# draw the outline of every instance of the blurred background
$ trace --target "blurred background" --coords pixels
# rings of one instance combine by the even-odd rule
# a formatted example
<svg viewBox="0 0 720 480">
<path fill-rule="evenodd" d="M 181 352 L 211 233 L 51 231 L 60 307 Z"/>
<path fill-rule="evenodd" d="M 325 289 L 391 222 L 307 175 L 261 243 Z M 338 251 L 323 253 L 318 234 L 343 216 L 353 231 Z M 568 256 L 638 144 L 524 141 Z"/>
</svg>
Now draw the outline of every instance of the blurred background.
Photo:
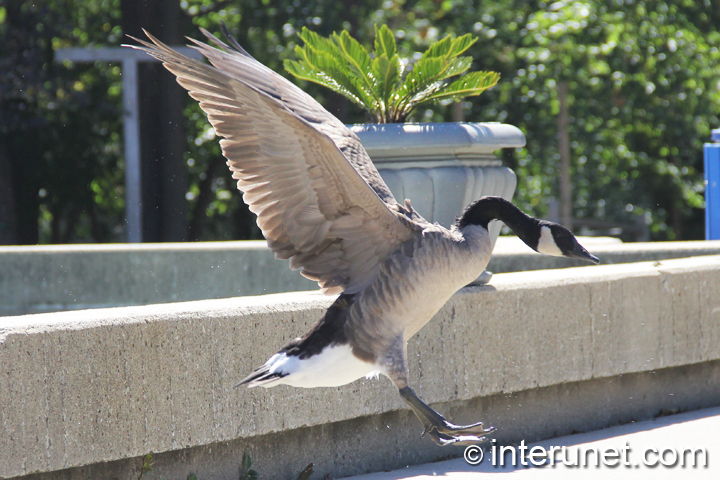
<svg viewBox="0 0 720 480">
<path fill-rule="evenodd" d="M 186 44 L 185 36 L 203 39 L 199 26 L 219 34 L 219 22 L 224 21 L 247 52 L 284 76 L 283 59 L 292 58 L 298 31 L 304 26 L 325 35 L 345 28 L 368 47 L 372 45 L 375 24 L 389 24 L 409 65 L 433 42 L 448 34 L 472 33 L 480 39 L 468 52 L 475 60 L 472 70 L 495 70 L 502 75 L 497 86 L 470 101 L 421 109 L 411 121 L 505 122 L 519 127 L 527 136 L 526 148 L 503 151 L 503 161 L 519 175 L 515 203 L 537 217 L 556 217 L 561 210 L 559 137 L 568 138 L 572 194 L 567 205 L 577 233 L 617 235 L 626 241 L 702 239 L 704 235 L 702 143 L 710 141 L 710 130 L 720 126 L 720 9 L 709 0 L 689 1 L 596 0 L 592 2 L 496 0 L 489 2 L 453 0 L 315 0 L 154 0 L 0 0 L 0 245 L 126 242 L 121 63 L 55 61 L 55 51 L 73 47 L 114 47 L 133 42 L 126 34 L 143 38 L 142 27 L 171 45 Z M 262 237 L 226 169 L 215 134 L 198 106 L 159 64 L 141 63 L 139 69 L 140 137 L 142 156 L 143 240 L 152 242 L 256 239 Z M 299 84 L 345 123 L 364 123 L 364 112 L 339 96 L 312 84 Z M 562 99 L 567 108 L 567 119 L 560 115 Z"/>
</svg>

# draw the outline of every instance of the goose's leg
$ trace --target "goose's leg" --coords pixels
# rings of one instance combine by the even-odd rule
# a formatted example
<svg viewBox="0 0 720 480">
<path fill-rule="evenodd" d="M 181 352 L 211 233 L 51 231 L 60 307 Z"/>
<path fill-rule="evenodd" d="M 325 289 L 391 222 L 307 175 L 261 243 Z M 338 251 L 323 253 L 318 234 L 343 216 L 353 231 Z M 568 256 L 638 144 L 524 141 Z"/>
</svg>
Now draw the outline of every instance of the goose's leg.
<svg viewBox="0 0 720 480">
<path fill-rule="evenodd" d="M 493 427 L 485 428 L 482 422 L 465 426 L 456 425 L 449 422 L 440 414 L 434 410 L 422 401 L 408 385 L 399 389 L 400 395 L 410 407 L 423 424 L 425 428 L 422 435 L 423 436 L 427 434 L 437 444 L 441 446 L 452 444 L 463 445 L 467 445 L 479 443 L 487 441 L 489 439 L 484 435 L 497 430 Z"/>
<path fill-rule="evenodd" d="M 465 426 L 456 425 L 449 422 L 440 414 L 434 410 L 421 400 L 409 386 L 407 381 L 408 373 L 406 362 L 406 346 L 404 340 L 397 339 L 386 355 L 384 361 L 387 375 L 398 389 L 401 396 L 425 427 L 422 436 L 428 435 L 436 444 L 443 446 L 452 444 L 465 445 L 480 443 L 489 440 L 485 435 L 494 431 L 494 427 L 485 428 L 482 422 Z"/>
</svg>

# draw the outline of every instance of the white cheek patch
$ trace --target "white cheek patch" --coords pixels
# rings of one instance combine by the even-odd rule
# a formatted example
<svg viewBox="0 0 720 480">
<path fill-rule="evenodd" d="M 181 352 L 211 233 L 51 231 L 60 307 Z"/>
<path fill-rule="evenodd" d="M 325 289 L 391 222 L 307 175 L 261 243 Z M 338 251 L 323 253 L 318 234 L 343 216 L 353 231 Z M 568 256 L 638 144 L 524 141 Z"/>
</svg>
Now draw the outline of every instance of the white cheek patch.
<svg viewBox="0 0 720 480">
<path fill-rule="evenodd" d="M 541 229 L 541 233 L 538 244 L 537 251 L 540 253 L 553 256 L 564 256 L 563 254 L 556 244 L 553 238 L 552 233 L 549 227 L 543 226 Z"/>
</svg>

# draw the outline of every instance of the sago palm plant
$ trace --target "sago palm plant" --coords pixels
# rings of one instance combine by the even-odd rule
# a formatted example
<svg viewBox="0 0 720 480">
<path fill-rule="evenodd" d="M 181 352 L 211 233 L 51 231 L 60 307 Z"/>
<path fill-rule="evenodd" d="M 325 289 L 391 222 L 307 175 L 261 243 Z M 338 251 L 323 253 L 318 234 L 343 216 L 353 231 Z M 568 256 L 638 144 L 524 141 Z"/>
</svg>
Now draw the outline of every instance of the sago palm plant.
<svg viewBox="0 0 720 480">
<path fill-rule="evenodd" d="M 299 34 L 305 46 L 296 46 L 295 51 L 298 61 L 285 60 L 284 65 L 287 71 L 298 78 L 320 84 L 346 97 L 366 110 L 376 123 L 402 123 L 416 107 L 424 103 L 445 100 L 455 100 L 478 95 L 497 83 L 499 76 L 496 72 L 472 72 L 464 74 L 472 65 L 472 57 L 460 55 L 478 40 L 469 34 L 456 38 L 447 36 L 431 45 L 408 72 L 404 72 L 404 65 L 399 56 L 394 36 L 387 26 L 375 27 L 374 54 L 369 52 L 344 29 L 340 34 L 334 33 L 328 38 L 304 28 Z M 447 79 L 462 74 L 460 78 L 452 82 Z"/>
</svg>

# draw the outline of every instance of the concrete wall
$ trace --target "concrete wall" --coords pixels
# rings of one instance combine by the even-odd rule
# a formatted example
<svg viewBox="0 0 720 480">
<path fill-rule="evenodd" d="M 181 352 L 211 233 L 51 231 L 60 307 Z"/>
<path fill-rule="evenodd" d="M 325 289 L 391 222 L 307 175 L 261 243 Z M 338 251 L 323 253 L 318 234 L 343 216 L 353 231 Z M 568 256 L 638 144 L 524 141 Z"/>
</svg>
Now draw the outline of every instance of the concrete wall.
<svg viewBox="0 0 720 480">
<path fill-rule="evenodd" d="M 428 439 L 418 439 L 421 428 L 387 380 L 361 380 L 345 387 L 306 390 L 283 387 L 272 389 L 232 389 L 235 383 L 289 340 L 309 329 L 333 299 L 304 292 L 265 296 L 0 318 L 0 478 L 59 471 L 29 479 L 135 478 L 141 456 L 153 451 L 159 459 L 159 475 L 175 479 L 194 470 L 200 479 L 235 479 L 243 449 L 252 450 L 258 470 L 267 478 L 290 478 L 311 462 L 317 463 L 318 478 L 403 466 L 397 462 L 425 461 L 458 452 L 433 446 Z M 505 442 L 603 426 L 665 409 L 720 404 L 720 255 L 679 260 L 494 275 L 491 286 L 463 288 L 409 344 L 411 383 L 419 395 L 458 422 L 484 420 L 498 427 Z"/>
<path fill-rule="evenodd" d="M 287 262 L 277 261 L 262 241 L 244 242 L 183 243 L 173 244 L 0 247 L 0 316 L 77 309 L 152 304 L 317 289 L 316 284 L 289 270 Z M 585 238 L 580 241 L 601 259 L 604 264 L 611 264 L 705 255 L 720 254 L 720 241 L 708 242 L 620 243 L 611 238 Z M 494 273 L 580 266 L 583 262 L 536 254 L 516 238 L 500 237 L 488 269 Z"/>
<path fill-rule="evenodd" d="M 316 288 L 317 284 L 290 270 L 287 261 L 277 261 L 263 240 L 243 242 L 225 242 L 95 245 L 0 247 L 0 315 L 18 315 L 63 310 L 151 304 L 306 290 Z"/>
</svg>

